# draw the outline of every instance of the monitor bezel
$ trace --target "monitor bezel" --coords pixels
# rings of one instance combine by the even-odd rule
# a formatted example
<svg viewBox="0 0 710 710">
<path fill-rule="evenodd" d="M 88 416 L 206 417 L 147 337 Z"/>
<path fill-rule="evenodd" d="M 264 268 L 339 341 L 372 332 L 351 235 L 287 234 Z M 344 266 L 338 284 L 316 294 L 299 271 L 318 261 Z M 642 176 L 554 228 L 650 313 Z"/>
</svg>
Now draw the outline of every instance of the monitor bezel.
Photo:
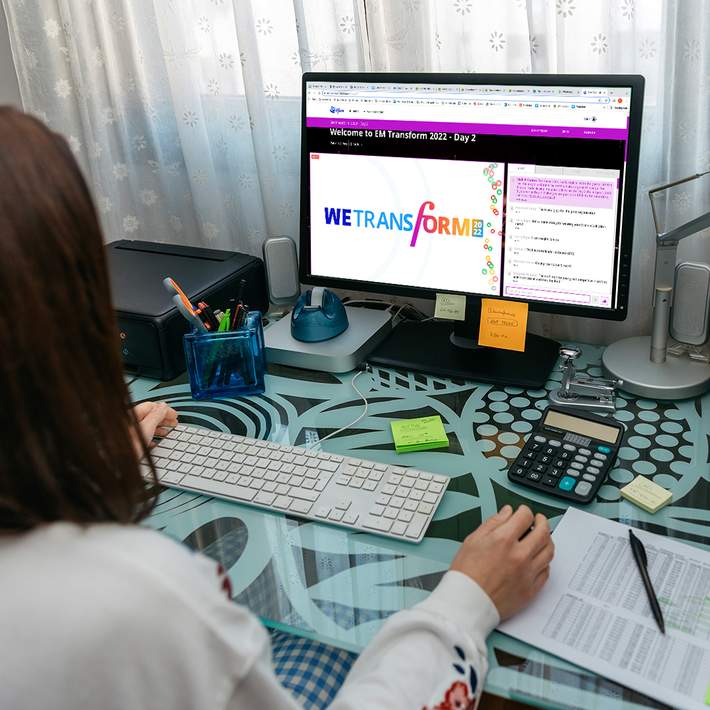
<svg viewBox="0 0 710 710">
<path fill-rule="evenodd" d="M 305 72 L 302 78 L 299 276 L 301 283 L 338 289 L 433 300 L 437 293 L 457 293 L 472 299 L 485 298 L 485 294 L 373 282 L 321 276 L 310 273 L 310 209 L 309 198 L 310 164 L 308 157 L 306 137 L 307 82 L 337 81 L 370 83 L 383 82 L 398 83 L 545 86 L 576 86 L 620 88 L 629 88 L 631 92 L 624 199 L 621 220 L 621 238 L 619 248 L 618 301 L 612 309 L 494 296 L 503 300 L 527 301 L 531 311 L 618 321 L 623 321 L 628 314 L 634 223 L 636 203 L 643 100 L 645 79 L 640 75 L 611 74 L 607 75 L 561 74 L 492 74 L 361 72 Z"/>
</svg>

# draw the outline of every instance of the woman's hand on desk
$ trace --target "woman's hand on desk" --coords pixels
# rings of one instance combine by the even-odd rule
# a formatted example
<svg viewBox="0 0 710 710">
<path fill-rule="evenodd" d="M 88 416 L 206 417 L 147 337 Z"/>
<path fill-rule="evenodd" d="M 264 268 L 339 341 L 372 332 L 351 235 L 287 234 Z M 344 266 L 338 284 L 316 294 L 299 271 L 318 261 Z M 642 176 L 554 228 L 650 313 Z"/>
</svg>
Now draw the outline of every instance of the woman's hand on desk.
<svg viewBox="0 0 710 710">
<path fill-rule="evenodd" d="M 139 425 L 141 435 L 147 446 L 150 446 L 152 440 L 155 435 L 161 436 L 167 434 L 169 428 L 176 426 L 178 422 L 178 416 L 176 411 L 163 402 L 144 402 L 134 406 L 134 412 Z M 140 456 L 142 456 L 142 448 L 136 440 L 136 448 Z"/>
<path fill-rule="evenodd" d="M 450 568 L 467 575 L 479 584 L 493 602 L 502 620 L 506 619 L 529 604 L 548 579 L 550 563 L 554 555 L 554 548 L 547 519 L 542 514 L 534 515 L 527 506 L 521 506 L 514 512 L 507 504 L 498 513 L 487 520 L 465 539 Z"/>
</svg>

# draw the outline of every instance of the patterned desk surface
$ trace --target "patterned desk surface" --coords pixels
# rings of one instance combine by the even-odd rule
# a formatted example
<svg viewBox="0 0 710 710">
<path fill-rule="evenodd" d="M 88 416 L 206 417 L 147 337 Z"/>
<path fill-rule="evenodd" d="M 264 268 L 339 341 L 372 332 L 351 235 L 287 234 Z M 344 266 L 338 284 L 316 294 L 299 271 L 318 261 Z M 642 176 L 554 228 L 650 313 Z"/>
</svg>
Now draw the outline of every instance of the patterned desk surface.
<svg viewBox="0 0 710 710">
<path fill-rule="evenodd" d="M 166 490 L 148 524 L 219 560 L 229 572 L 237 601 L 246 605 L 269 625 L 355 651 L 364 647 L 391 613 L 422 600 L 436 585 L 463 538 L 504 504 L 527 503 L 556 525 L 567 506 L 561 501 L 508 482 L 506 471 L 545 405 L 548 391 L 559 385 L 560 373 L 554 371 L 545 389 L 503 388 L 380 368 L 371 374 L 363 373 L 358 382 L 370 401 L 369 415 L 354 428 L 323 443 L 325 451 L 411 466 L 451 476 L 449 487 L 423 542 L 418 545 L 343 530 L 201 496 Z M 615 417 L 629 427 L 617 465 L 587 511 L 678 538 L 706 549 L 710 540 L 710 395 L 682 402 L 662 403 L 621 395 Z M 185 377 L 169 383 L 138 379 L 130 386 L 134 400 L 162 399 L 177 408 L 182 422 L 287 443 L 303 444 L 307 437 L 322 436 L 356 419 L 363 404 L 350 385 L 352 375 L 333 375 L 276 366 L 269 369 L 266 392 L 259 396 L 214 402 L 193 402 Z M 496 632 L 489 639 L 490 670 L 485 687 L 489 692 L 543 707 L 600 708 L 663 707 L 659 703 Z M 390 419 L 441 414 L 451 443 L 448 449 L 397 456 L 390 436 Z M 620 498 L 619 487 L 642 473 L 673 492 L 673 503 L 652 516 Z M 584 345 L 579 369 L 599 376 L 600 348 Z"/>
</svg>

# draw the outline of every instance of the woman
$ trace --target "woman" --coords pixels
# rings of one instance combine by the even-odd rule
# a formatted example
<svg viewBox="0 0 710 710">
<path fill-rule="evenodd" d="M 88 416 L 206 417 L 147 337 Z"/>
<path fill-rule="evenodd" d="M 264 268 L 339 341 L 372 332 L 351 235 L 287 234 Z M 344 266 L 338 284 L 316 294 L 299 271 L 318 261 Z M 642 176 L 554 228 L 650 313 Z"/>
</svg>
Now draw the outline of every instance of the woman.
<svg viewBox="0 0 710 710">
<path fill-rule="evenodd" d="M 148 444 L 156 432 L 176 423 L 176 413 L 165 405 L 151 403 L 132 408 L 123 378 L 100 230 L 88 190 L 65 141 L 28 115 L 0 108 L 0 432 L 0 637 L 4 651 L 0 671 L 0 708 L 110 709 L 295 708 L 296 703 L 274 676 L 267 633 L 250 611 L 231 602 L 222 591 L 227 585 L 211 561 L 138 524 L 150 513 L 158 487 L 154 474 L 148 487 L 139 473 L 139 458 L 150 462 Z M 486 666 L 486 637 L 499 621 L 525 606 L 545 583 L 553 553 L 547 521 L 523 507 L 514 512 L 507 506 L 467 537 L 439 586 L 425 602 L 391 617 L 357 661 L 331 707 L 340 709 L 377 708 L 465 707 L 480 693 Z"/>
</svg>

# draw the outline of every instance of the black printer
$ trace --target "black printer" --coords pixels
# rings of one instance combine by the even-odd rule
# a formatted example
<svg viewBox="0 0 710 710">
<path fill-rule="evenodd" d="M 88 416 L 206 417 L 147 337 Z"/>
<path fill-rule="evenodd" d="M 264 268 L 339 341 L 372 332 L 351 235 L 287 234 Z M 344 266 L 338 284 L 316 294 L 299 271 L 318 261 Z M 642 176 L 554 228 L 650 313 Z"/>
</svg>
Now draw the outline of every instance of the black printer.
<svg viewBox="0 0 710 710">
<path fill-rule="evenodd" d="M 214 309 L 224 310 L 229 299 L 237 296 L 241 279 L 246 281 L 242 300 L 252 309 L 267 311 L 268 302 L 263 261 L 256 257 L 234 252 L 142 241 L 120 240 L 106 245 L 114 308 L 118 319 L 121 350 L 125 367 L 139 375 L 164 380 L 172 379 L 186 369 L 181 336 L 189 330 L 189 324 L 172 302 L 172 296 L 163 285 L 163 279 L 170 276 L 180 285 L 192 302 L 205 301 Z"/>
</svg>

